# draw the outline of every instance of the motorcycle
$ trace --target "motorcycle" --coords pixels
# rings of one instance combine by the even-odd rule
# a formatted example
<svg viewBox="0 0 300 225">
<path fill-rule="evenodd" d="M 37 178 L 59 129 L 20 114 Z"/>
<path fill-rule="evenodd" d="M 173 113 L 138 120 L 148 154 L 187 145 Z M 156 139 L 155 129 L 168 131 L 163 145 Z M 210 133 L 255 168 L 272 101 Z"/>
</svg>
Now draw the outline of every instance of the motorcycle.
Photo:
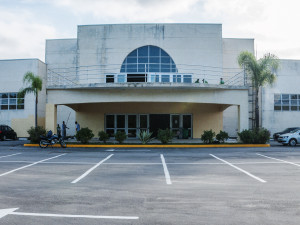
<svg viewBox="0 0 300 225">
<path fill-rule="evenodd" d="M 58 143 L 60 144 L 62 148 L 66 148 L 67 146 L 63 139 L 61 138 L 63 137 L 59 137 L 56 135 L 52 135 L 51 137 L 41 136 L 40 137 L 41 139 L 39 145 L 42 148 L 47 148 L 49 146 L 54 147 L 52 146 Z"/>
</svg>

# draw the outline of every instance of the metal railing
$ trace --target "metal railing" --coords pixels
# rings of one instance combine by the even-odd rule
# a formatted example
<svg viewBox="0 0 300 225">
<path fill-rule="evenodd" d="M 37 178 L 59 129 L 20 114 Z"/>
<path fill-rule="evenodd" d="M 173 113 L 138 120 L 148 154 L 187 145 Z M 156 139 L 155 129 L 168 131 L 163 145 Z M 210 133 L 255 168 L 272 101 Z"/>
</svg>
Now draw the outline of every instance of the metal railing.
<svg viewBox="0 0 300 225">
<path fill-rule="evenodd" d="M 220 78 L 222 78 L 225 85 L 238 86 L 243 86 L 247 85 L 244 70 L 237 68 L 226 68 L 210 67 L 191 65 L 177 65 L 177 72 L 170 73 L 158 72 L 135 72 L 117 73 L 114 71 L 120 71 L 120 65 L 93 65 L 89 66 L 74 67 L 62 68 L 48 68 L 47 75 L 47 87 L 62 86 L 72 87 L 87 84 L 123 83 L 130 82 L 145 83 L 143 82 L 178 83 L 183 83 L 187 85 L 191 83 L 197 83 L 220 84 Z"/>
</svg>

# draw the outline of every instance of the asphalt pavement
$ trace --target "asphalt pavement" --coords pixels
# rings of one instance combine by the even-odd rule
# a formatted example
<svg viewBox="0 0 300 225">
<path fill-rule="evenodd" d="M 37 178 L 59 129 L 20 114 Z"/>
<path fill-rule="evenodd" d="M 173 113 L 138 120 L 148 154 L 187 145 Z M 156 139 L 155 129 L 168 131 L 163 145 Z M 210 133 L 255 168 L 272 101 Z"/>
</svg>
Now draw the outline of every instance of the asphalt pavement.
<svg viewBox="0 0 300 225">
<path fill-rule="evenodd" d="M 300 195 L 299 191 L 300 183 L 300 146 L 294 147 L 282 146 L 275 143 L 270 148 L 249 148 L 153 149 L 118 149 L 114 148 L 104 149 L 86 149 L 82 148 L 74 149 L 48 148 L 46 149 L 23 147 L 21 142 L 12 142 L 0 142 L 0 224 L 28 225 L 77 224 L 170 224 L 174 225 L 195 224 L 298 224 L 300 217 Z"/>
</svg>

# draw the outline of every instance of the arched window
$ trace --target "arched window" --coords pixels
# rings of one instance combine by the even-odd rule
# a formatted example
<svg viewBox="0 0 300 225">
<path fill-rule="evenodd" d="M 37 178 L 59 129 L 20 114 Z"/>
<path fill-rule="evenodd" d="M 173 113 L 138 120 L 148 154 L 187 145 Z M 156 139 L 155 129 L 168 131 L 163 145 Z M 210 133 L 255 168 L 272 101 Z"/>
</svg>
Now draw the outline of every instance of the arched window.
<svg viewBox="0 0 300 225">
<path fill-rule="evenodd" d="M 121 67 L 120 73 L 145 73 L 149 72 L 166 73 L 173 73 L 178 71 L 175 64 L 171 57 L 162 49 L 156 46 L 148 45 L 149 46 L 144 46 L 136 49 L 129 54 L 125 59 Z"/>
</svg>

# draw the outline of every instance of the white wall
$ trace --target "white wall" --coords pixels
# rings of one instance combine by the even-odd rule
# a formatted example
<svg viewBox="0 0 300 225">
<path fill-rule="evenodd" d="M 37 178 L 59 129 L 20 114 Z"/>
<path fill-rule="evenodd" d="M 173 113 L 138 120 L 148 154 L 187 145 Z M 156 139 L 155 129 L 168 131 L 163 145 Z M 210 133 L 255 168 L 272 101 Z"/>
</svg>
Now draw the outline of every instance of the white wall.
<svg viewBox="0 0 300 225">
<path fill-rule="evenodd" d="M 272 87 L 270 86 L 264 87 L 262 90 L 262 126 L 270 130 L 272 134 L 275 132 L 281 131 L 288 127 L 300 127 L 300 111 L 274 111 L 274 94 L 300 94 L 300 60 L 280 60 L 280 68 L 278 71 L 278 75 L 276 83 Z"/>
<path fill-rule="evenodd" d="M 240 52 L 244 51 L 248 51 L 254 54 L 254 39 L 245 39 L 227 38 L 223 38 L 223 67 L 225 84 L 228 79 L 234 75 L 240 73 L 240 75 L 237 75 L 237 81 L 241 82 L 243 78 L 243 73 L 241 73 L 242 69 L 240 69 L 238 63 L 237 59 Z M 223 129 L 230 134 L 228 136 L 237 137 L 238 125 L 238 108 L 235 106 L 231 106 L 224 111 L 223 116 Z M 253 110 L 251 104 L 249 106 L 249 110 Z"/>
<path fill-rule="evenodd" d="M 204 77 L 211 83 L 218 83 L 221 75 L 211 71 L 211 69 L 202 67 L 194 72 L 189 65 L 202 65 L 222 68 L 222 24 L 123 24 L 121 25 L 90 25 L 78 26 L 78 66 L 105 65 L 102 71 L 109 71 L 112 73 L 116 73 L 120 72 L 121 65 L 128 54 L 137 48 L 147 45 L 152 45 L 160 47 L 167 52 L 174 61 L 180 73 L 196 73 Z M 80 72 L 83 84 L 85 81 L 86 73 L 84 70 Z"/>
<path fill-rule="evenodd" d="M 30 71 L 39 76 L 43 79 L 43 89 L 40 93 L 39 99 L 38 116 L 41 117 L 45 117 L 45 104 L 46 92 L 45 88 L 46 84 L 46 67 L 44 63 L 37 59 L 17 59 L 13 60 L 0 60 L 0 93 L 13 92 L 18 92 L 23 86 L 23 78 L 26 72 Z M 25 97 L 25 101 L 24 110 L 0 110 L 0 124 L 6 124 L 12 127 L 12 121 L 16 119 L 20 119 L 20 123 L 25 122 L 22 124 L 14 125 L 12 128 L 18 131 L 21 126 L 23 130 L 24 129 L 28 129 L 32 126 L 34 126 L 34 122 L 32 119 L 35 113 L 35 98 L 33 94 L 27 94 Z M 30 122 L 28 125 L 28 120 Z"/>
</svg>

